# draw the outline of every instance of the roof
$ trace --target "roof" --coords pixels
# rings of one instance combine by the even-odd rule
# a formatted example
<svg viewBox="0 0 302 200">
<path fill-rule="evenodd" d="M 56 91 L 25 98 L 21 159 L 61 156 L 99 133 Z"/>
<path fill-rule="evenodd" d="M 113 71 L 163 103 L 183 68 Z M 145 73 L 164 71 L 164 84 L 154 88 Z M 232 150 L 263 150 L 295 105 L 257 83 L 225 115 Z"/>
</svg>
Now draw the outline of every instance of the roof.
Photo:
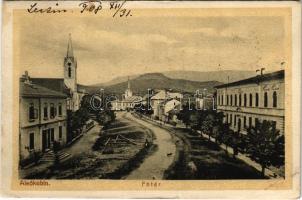
<svg viewBox="0 0 302 200">
<path fill-rule="evenodd" d="M 162 90 L 160 91 L 153 96 L 152 95 L 151 100 L 165 100 L 166 98 L 166 91 Z"/>
<path fill-rule="evenodd" d="M 129 96 L 131 97 L 126 97 L 128 98 L 124 99 L 124 101 L 133 102 L 141 101 L 142 99 L 142 97 L 138 96 Z"/>
<path fill-rule="evenodd" d="M 34 84 L 36 84 L 49 89 L 52 90 L 59 92 L 64 93 L 68 95 L 70 94 L 70 92 L 69 88 L 65 85 L 64 80 L 63 78 L 30 78 L 30 81 Z"/>
<path fill-rule="evenodd" d="M 25 97 L 47 97 L 66 98 L 67 96 L 67 95 L 60 92 L 55 91 L 36 84 L 30 83 L 26 83 L 21 81 L 20 84 L 20 96 Z"/>
<path fill-rule="evenodd" d="M 256 76 L 246 79 L 240 80 L 235 82 L 227 83 L 229 84 L 224 84 L 216 86 L 214 87 L 217 88 L 222 88 L 232 86 L 242 85 L 246 84 L 259 83 L 264 81 L 280 79 L 284 79 L 284 70 L 279 70 L 281 71 L 278 71 L 266 74 Z"/>
</svg>

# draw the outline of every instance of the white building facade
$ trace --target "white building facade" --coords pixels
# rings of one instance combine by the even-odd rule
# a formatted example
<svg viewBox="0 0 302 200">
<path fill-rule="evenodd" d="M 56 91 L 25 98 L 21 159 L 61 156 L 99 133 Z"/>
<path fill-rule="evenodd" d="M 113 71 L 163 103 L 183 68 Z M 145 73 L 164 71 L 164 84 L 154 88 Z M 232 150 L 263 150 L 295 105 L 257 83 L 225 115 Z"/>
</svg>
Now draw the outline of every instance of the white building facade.
<svg viewBox="0 0 302 200">
<path fill-rule="evenodd" d="M 62 146 L 66 145 L 67 133 L 67 125 L 66 119 L 67 115 L 66 106 L 66 101 L 67 97 L 65 94 L 57 92 L 41 86 L 33 84 L 25 77 L 23 77 L 20 82 L 19 117 L 20 122 L 19 139 L 19 149 L 20 161 L 27 159 L 37 152 L 42 153 L 52 148 L 53 142 L 56 141 Z"/>
<path fill-rule="evenodd" d="M 247 128 L 254 126 L 257 122 L 261 122 L 265 120 L 271 121 L 280 132 L 282 135 L 284 132 L 284 118 L 285 110 L 284 112 L 285 97 L 284 70 L 261 75 L 250 78 L 222 85 L 216 86 L 217 92 L 216 102 L 217 104 L 217 110 L 224 113 L 224 121 L 230 124 L 230 128 L 243 134 L 246 134 Z"/>
</svg>

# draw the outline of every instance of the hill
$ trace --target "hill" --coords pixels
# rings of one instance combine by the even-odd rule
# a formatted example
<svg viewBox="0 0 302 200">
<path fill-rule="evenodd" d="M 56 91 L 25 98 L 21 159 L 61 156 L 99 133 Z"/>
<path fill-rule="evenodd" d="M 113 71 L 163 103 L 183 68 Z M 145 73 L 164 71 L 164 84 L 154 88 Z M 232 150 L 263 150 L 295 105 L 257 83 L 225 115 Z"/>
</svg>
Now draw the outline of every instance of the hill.
<svg viewBox="0 0 302 200">
<path fill-rule="evenodd" d="M 252 71 L 238 70 L 224 70 L 220 71 L 210 71 L 206 72 L 194 71 L 171 71 L 163 72 L 163 74 L 170 78 L 178 79 L 182 79 L 196 81 L 210 81 L 214 80 L 225 83 L 230 82 L 238 81 L 239 80 L 249 78 L 256 75 L 256 72 Z"/>
<path fill-rule="evenodd" d="M 139 76 L 135 78 L 130 81 L 132 91 L 136 94 L 146 94 L 149 89 L 171 89 L 175 91 L 195 93 L 197 89 L 198 90 L 202 91 L 205 87 L 211 94 L 214 90 L 213 87 L 223 83 L 216 81 L 210 81 L 202 82 L 180 79 L 176 79 L 170 78 L 160 73 L 148 73 Z M 105 91 L 116 94 L 120 94 L 124 93 L 124 92 L 127 87 L 127 79 L 126 81 L 112 85 L 106 86 L 104 87 Z"/>
<path fill-rule="evenodd" d="M 187 71 L 181 70 L 179 71 L 170 71 L 162 72 L 162 74 L 169 78 L 176 79 L 182 79 L 186 80 L 203 82 L 212 81 L 216 81 L 224 83 L 237 81 L 239 80 L 248 78 L 256 75 L 254 71 L 240 70 L 233 70 L 211 71 L 206 72 L 194 71 Z M 127 81 L 128 76 L 120 76 L 115 78 L 108 82 L 91 85 L 91 86 L 96 87 L 103 87 L 113 85 Z M 133 75 L 129 77 L 131 80 L 139 77 L 141 75 Z M 229 76 L 229 81 L 228 79 Z"/>
</svg>

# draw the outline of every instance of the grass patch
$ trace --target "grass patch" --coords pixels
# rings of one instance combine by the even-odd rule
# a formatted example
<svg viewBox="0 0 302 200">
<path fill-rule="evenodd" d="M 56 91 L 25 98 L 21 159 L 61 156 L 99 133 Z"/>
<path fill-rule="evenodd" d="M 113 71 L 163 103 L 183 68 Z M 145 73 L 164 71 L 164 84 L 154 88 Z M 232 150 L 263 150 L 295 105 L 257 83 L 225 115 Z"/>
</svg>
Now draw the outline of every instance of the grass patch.
<svg viewBox="0 0 302 200">
<path fill-rule="evenodd" d="M 129 174 L 130 174 L 130 172 L 137 168 L 138 168 L 145 158 L 153 153 L 158 149 L 157 145 L 153 144 L 152 145 L 146 148 L 141 149 L 137 154 L 126 162 L 119 168 L 115 171 L 114 172 L 105 174 L 101 177 L 99 178 L 106 179 L 120 179 L 125 176 Z"/>
</svg>

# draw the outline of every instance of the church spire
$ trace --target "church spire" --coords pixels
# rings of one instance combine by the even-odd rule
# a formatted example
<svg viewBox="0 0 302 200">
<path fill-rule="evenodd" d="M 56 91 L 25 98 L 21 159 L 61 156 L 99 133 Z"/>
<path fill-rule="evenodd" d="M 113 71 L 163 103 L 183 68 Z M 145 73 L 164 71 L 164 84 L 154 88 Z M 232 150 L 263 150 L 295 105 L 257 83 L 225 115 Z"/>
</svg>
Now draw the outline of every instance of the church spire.
<svg viewBox="0 0 302 200">
<path fill-rule="evenodd" d="M 67 52 L 67 57 L 73 57 L 73 49 L 72 44 L 71 33 L 69 33 L 69 38 Z"/>
<path fill-rule="evenodd" d="M 128 90 L 130 90 L 130 80 L 128 75 Z"/>
</svg>

